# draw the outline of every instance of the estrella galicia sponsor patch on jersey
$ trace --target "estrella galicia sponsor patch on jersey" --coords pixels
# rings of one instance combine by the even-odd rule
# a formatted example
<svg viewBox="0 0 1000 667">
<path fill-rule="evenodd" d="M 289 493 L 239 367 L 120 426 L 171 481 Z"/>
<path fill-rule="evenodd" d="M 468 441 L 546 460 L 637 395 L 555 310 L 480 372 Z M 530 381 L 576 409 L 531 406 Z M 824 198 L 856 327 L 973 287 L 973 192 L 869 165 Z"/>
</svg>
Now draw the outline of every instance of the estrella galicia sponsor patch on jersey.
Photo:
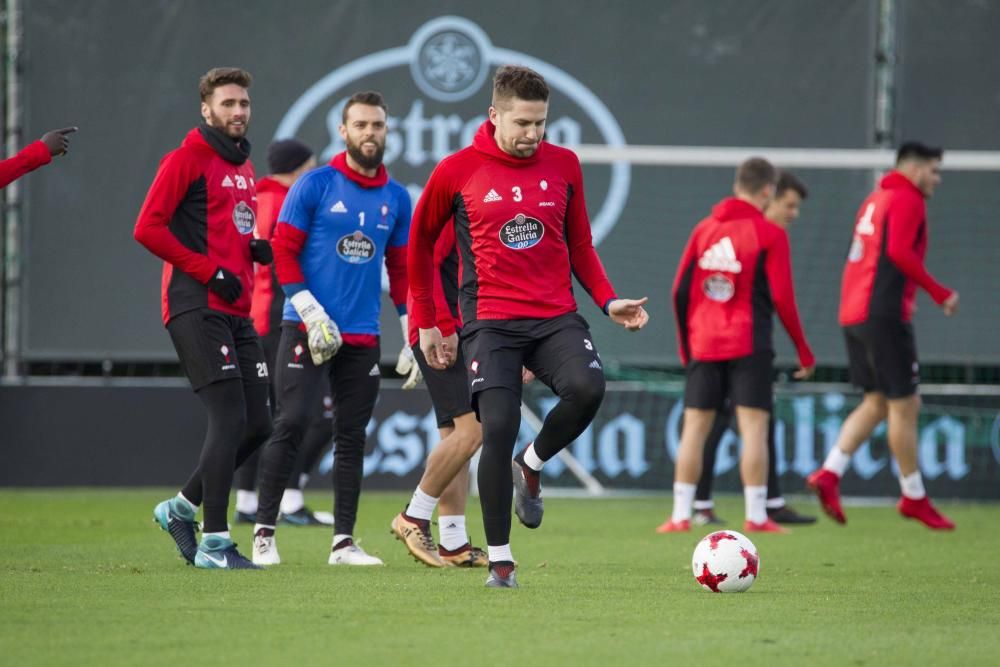
<svg viewBox="0 0 1000 667">
<path fill-rule="evenodd" d="M 252 233 L 255 227 L 255 215 L 253 209 L 245 201 L 241 201 L 234 207 L 232 216 L 234 224 L 240 233 L 244 235 Z"/>
<path fill-rule="evenodd" d="M 735 286 L 731 279 L 721 273 L 713 273 L 703 282 L 703 293 L 710 299 L 717 302 L 727 302 L 732 298 L 735 292 Z"/>
<path fill-rule="evenodd" d="M 337 253 L 343 261 L 353 264 L 359 264 L 366 263 L 372 260 L 376 253 L 376 246 L 374 241 L 359 230 L 356 230 L 351 234 L 343 236 L 337 243 Z"/>
<path fill-rule="evenodd" d="M 518 214 L 515 218 L 504 223 L 499 232 L 500 241 L 506 246 L 515 250 L 527 249 L 538 244 L 544 236 L 544 225 L 537 219 Z"/>
</svg>

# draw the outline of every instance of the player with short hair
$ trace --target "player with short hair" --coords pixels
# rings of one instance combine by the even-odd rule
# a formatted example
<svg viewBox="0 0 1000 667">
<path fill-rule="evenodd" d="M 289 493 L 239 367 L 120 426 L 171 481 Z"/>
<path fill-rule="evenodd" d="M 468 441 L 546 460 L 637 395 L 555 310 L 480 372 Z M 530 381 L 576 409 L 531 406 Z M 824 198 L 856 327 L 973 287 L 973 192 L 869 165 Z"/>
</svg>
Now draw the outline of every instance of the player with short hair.
<svg viewBox="0 0 1000 667">
<path fill-rule="evenodd" d="M 794 376 L 801 379 L 811 375 L 815 361 L 800 324 L 794 292 L 787 232 L 764 217 L 763 211 L 773 196 L 778 177 L 777 170 L 763 158 L 749 158 L 737 168 L 733 196 L 720 201 L 694 229 L 679 262 L 673 292 L 681 361 L 686 367 L 684 420 L 675 471 L 673 512 L 671 518 L 658 528 L 658 532 L 688 532 L 696 483 L 701 473 L 702 451 L 717 414 L 727 399 L 733 404 L 743 445 L 740 464 L 746 507 L 745 531 L 752 532 L 786 532 L 766 513 L 767 437 L 773 398 L 773 315 L 775 310 L 796 347 L 801 367 Z"/>
<path fill-rule="evenodd" d="M 311 148 L 296 139 L 281 139 L 268 144 L 266 154 L 270 174 L 257 182 L 257 222 L 256 237 L 271 240 L 281 207 L 292 184 L 301 176 L 316 167 L 316 158 Z M 332 400 L 327 387 L 307 430 L 301 451 L 282 497 L 280 519 L 293 526 L 332 525 L 332 514 L 316 513 L 305 506 L 303 490 L 312 470 L 332 438 Z M 277 285 L 273 265 L 256 265 L 250 317 L 262 342 L 269 369 L 274 369 L 285 299 Z M 234 522 L 255 524 L 258 500 L 255 490 L 260 449 L 236 471 L 237 488 Z M 271 405 L 276 403 L 272 383 L 271 388 Z"/>
<path fill-rule="evenodd" d="M 381 93 L 363 92 L 352 95 L 345 104 L 339 131 L 347 147 L 328 164 L 305 175 L 292 186 L 280 213 L 274 238 L 277 276 L 287 298 L 276 366 L 277 411 L 274 433 L 263 452 L 260 469 L 260 495 L 253 551 L 254 563 L 271 565 L 280 563 L 275 538 L 279 502 L 326 377 L 329 381 L 334 403 L 334 496 L 335 532 L 328 562 L 332 565 L 381 565 L 383 561 L 364 552 L 353 539 L 363 472 L 365 430 L 374 409 L 380 382 L 379 322 L 381 302 L 381 268 L 384 261 L 390 279 L 390 296 L 397 308 L 405 341 L 408 327 L 406 305 L 406 251 L 411 207 L 406 187 L 390 179 L 382 162 L 387 134 L 387 106 Z M 405 344 L 396 368 L 409 373 L 414 363 L 411 351 Z"/>
<path fill-rule="evenodd" d="M 38 140 L 34 141 L 10 158 L 0 161 L 0 190 L 22 176 L 34 170 L 51 162 L 53 157 L 65 155 L 69 148 L 69 135 L 77 131 L 78 127 L 68 127 L 60 129 L 49 131 Z"/>
<path fill-rule="evenodd" d="M 418 561 L 432 567 L 484 567 L 488 565 L 488 556 L 482 549 L 471 545 L 466 528 L 465 512 L 469 483 L 468 463 L 482 443 L 482 429 L 471 406 L 466 365 L 457 344 L 461 324 L 458 309 L 459 262 L 454 225 L 445 225 L 434 246 L 434 264 L 433 289 L 438 329 L 458 356 L 452 366 L 442 369 L 431 368 L 420 349 L 418 330 L 414 321 L 410 322 L 409 340 L 433 404 L 441 439 L 428 456 L 424 473 L 406 508 L 391 521 L 391 531 Z M 434 543 L 429 523 L 436 507 L 439 512 L 440 545 Z M 417 382 L 406 382 L 403 389 L 413 388 Z"/>
<path fill-rule="evenodd" d="M 162 529 L 170 533 L 183 557 L 197 567 L 211 569 L 258 569 L 238 552 L 230 536 L 227 521 L 229 495 L 234 471 L 270 436 L 271 418 L 268 402 L 268 370 L 263 350 L 249 317 L 254 263 L 267 264 L 273 259 L 269 242 L 252 236 L 256 225 L 255 176 L 246 134 L 252 112 L 248 90 L 253 78 L 243 69 L 226 67 L 209 70 L 199 81 L 203 123 L 189 132 L 179 148 L 164 156 L 139 215 L 134 231 L 135 239 L 164 261 L 162 288 L 163 319 L 187 377 L 208 412 L 208 427 L 198 467 L 178 495 L 157 505 L 153 514 Z M 198 506 L 204 504 L 204 535 L 199 545 L 195 537 L 195 514 Z"/>
<path fill-rule="evenodd" d="M 919 367 L 912 323 L 917 286 L 922 287 L 949 317 L 958 310 L 959 294 L 935 281 L 924 265 L 928 242 L 926 203 L 939 183 L 943 149 L 909 141 L 898 148 L 895 169 L 886 174 L 859 209 L 842 280 L 839 316 L 847 347 L 851 380 L 864 391 L 862 402 L 845 418 L 836 445 L 831 449 L 822 467 L 808 476 L 807 482 L 817 495 L 825 512 L 839 523 L 847 523 L 840 502 L 839 483 L 850 462 L 850 457 L 884 419 L 888 421 L 888 444 L 898 464 L 902 494 L 896 508 L 904 517 L 917 519 L 931 529 L 952 530 L 955 524 L 933 506 L 926 494 L 917 459 L 917 422 L 921 403 L 918 391 Z"/>
<path fill-rule="evenodd" d="M 692 520 L 696 525 L 710 525 L 725 523 L 715 514 L 712 496 L 712 487 L 716 457 L 719 445 L 732 420 L 732 408 L 727 402 L 717 415 L 704 449 L 701 477 L 698 482 L 693 505 L 694 513 Z M 773 197 L 764 210 L 764 216 L 787 231 L 793 222 L 799 217 L 801 205 L 808 195 L 807 187 L 791 172 L 781 169 Z M 772 415 L 768 432 L 768 475 L 766 507 L 768 516 L 780 524 L 811 524 L 817 521 L 815 517 L 800 514 L 787 504 L 780 490 L 780 482 L 777 470 L 777 458 L 774 433 L 775 423 Z"/>
<path fill-rule="evenodd" d="M 489 557 L 488 587 L 516 587 L 515 565 L 509 542 L 512 495 L 519 519 L 531 529 L 540 525 L 543 510 L 539 479 L 543 464 L 575 439 L 592 420 L 602 401 L 605 383 L 602 365 L 585 320 L 578 314 L 570 276 L 575 275 L 599 307 L 615 322 L 636 331 L 649 321 L 642 300 L 618 299 L 593 246 L 585 204 L 581 166 L 575 153 L 544 141 L 549 92 L 545 79 L 529 68 L 505 65 L 496 70 L 488 120 L 482 124 L 471 145 L 442 160 L 432 174 L 419 201 L 410 238 L 409 263 L 414 322 L 419 330 L 420 348 L 430 367 L 440 370 L 455 362 L 454 340 L 441 337 L 434 298 L 434 246 L 445 224 L 453 222 L 460 259 L 459 305 L 463 327 L 461 338 L 462 352 L 468 367 L 472 405 L 483 427 L 483 440 L 478 479 Z M 526 367 L 560 396 L 535 441 L 512 462 L 511 457 L 519 429 L 522 367 Z"/>
</svg>

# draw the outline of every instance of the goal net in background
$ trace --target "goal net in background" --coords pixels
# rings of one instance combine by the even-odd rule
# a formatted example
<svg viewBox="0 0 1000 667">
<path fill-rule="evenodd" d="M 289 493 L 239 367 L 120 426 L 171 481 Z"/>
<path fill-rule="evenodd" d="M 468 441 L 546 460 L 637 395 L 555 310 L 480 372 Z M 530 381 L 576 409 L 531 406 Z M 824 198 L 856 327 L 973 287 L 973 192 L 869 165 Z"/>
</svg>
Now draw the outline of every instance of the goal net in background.
<svg viewBox="0 0 1000 667">
<path fill-rule="evenodd" d="M 730 193 L 735 165 L 750 156 L 761 156 L 801 177 L 810 193 L 790 231 L 796 288 L 801 318 L 820 365 L 813 383 L 791 383 L 782 372 L 776 387 L 780 470 L 785 491 L 794 494 L 804 490 L 804 476 L 821 464 L 843 421 L 861 396 L 847 384 L 846 361 L 837 315 L 841 272 L 859 204 L 894 160 L 893 150 L 788 149 L 760 147 L 582 146 L 575 148 L 585 166 L 590 208 L 604 195 L 600 188 L 610 164 L 629 165 L 631 192 L 625 213 L 598 248 L 621 296 L 650 296 L 651 327 L 638 334 L 627 334 L 591 312 L 580 290 L 581 310 L 589 319 L 611 383 L 603 406 L 592 428 L 567 450 L 572 459 L 546 464 L 546 486 L 593 493 L 629 490 L 670 491 L 679 427 L 684 375 L 677 359 L 670 293 L 674 270 L 691 228 L 708 213 L 713 204 Z M 919 297 L 915 324 L 922 365 L 924 408 L 920 419 L 919 462 L 934 495 L 1000 499 L 1000 353 L 995 344 L 1000 318 L 993 286 L 1000 281 L 1000 231 L 993 218 L 1000 207 L 1000 152 L 946 150 L 942 185 L 928 205 L 930 242 L 927 264 L 934 276 L 961 293 L 961 310 L 955 318 L 945 318 L 925 294 Z M 899 490 L 882 426 L 856 456 L 844 483 L 844 494 L 895 495 Z M 738 491 L 738 437 L 731 431 L 724 440 L 717 461 L 718 491 Z M 779 322 L 775 324 L 777 367 L 789 370 L 795 366 L 794 352 Z M 545 387 L 531 387 L 525 395 L 526 407 L 542 417 L 555 399 Z M 525 418 L 519 448 L 535 435 Z"/>
</svg>

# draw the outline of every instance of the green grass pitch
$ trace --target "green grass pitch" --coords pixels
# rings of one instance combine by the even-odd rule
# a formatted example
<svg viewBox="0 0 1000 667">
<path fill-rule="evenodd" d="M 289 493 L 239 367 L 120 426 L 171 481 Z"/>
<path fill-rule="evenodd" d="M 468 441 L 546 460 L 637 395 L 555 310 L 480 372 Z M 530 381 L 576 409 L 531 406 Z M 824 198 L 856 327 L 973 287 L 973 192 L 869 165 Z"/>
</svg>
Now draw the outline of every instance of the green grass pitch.
<svg viewBox="0 0 1000 667">
<path fill-rule="evenodd" d="M 959 526 L 953 534 L 934 533 L 897 516 L 893 507 L 848 508 L 850 525 L 842 528 L 825 519 L 787 535 L 752 535 L 761 557 L 761 576 L 748 593 L 727 595 L 704 592 L 692 579 L 690 560 L 694 544 L 708 530 L 696 529 L 688 535 L 657 535 L 653 531 L 669 509 L 669 496 L 607 499 L 548 498 L 544 524 L 535 532 L 516 525 L 512 538 L 521 586 L 518 590 L 484 589 L 484 570 L 431 570 L 414 562 L 388 532 L 389 521 L 407 499 L 403 494 L 363 493 L 356 538 L 387 563 L 381 568 L 329 567 L 326 562 L 332 532 L 324 528 L 281 527 L 277 538 L 284 564 L 265 572 L 198 571 L 178 558 L 170 538 L 151 523 L 151 510 L 167 490 L 9 490 L 0 491 L 0 663 L 12 665 L 385 665 L 472 664 L 495 665 L 942 665 L 997 664 L 1000 646 L 997 563 L 1000 559 L 1000 505 L 940 504 Z M 742 516 L 742 499 L 722 498 L 718 513 L 732 520 Z M 483 545 L 477 500 L 470 501 L 469 524 L 475 542 Z M 250 527 L 236 528 L 234 538 L 249 556 Z M 326 507 L 328 495 L 310 493 L 312 507 Z M 802 499 L 796 508 L 815 510 L 814 504 Z"/>
</svg>

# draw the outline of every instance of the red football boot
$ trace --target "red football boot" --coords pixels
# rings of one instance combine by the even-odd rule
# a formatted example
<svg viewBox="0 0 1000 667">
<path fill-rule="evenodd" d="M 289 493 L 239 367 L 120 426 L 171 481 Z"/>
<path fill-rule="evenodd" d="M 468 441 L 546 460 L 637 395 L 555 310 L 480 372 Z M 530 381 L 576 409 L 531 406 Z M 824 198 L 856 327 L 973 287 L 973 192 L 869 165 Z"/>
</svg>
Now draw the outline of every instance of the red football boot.
<svg viewBox="0 0 1000 667">
<path fill-rule="evenodd" d="M 766 521 L 759 523 L 753 522 L 749 520 L 745 520 L 744 525 L 744 531 L 752 533 L 789 533 L 790 531 L 779 524 L 769 517 Z"/>
<path fill-rule="evenodd" d="M 669 519 L 656 528 L 656 533 L 684 532 L 690 532 L 690 520 L 684 520 L 674 521 Z"/>
<path fill-rule="evenodd" d="M 807 486 L 813 490 L 819 499 L 822 509 L 834 520 L 842 524 L 846 524 L 846 518 L 841 507 L 839 487 L 840 477 L 833 472 L 822 468 L 807 476 Z"/>
<path fill-rule="evenodd" d="M 897 504 L 897 509 L 902 516 L 915 519 L 921 522 L 929 528 L 935 530 L 955 530 L 955 524 L 937 510 L 926 496 L 918 500 L 911 499 L 903 496 Z"/>
</svg>

